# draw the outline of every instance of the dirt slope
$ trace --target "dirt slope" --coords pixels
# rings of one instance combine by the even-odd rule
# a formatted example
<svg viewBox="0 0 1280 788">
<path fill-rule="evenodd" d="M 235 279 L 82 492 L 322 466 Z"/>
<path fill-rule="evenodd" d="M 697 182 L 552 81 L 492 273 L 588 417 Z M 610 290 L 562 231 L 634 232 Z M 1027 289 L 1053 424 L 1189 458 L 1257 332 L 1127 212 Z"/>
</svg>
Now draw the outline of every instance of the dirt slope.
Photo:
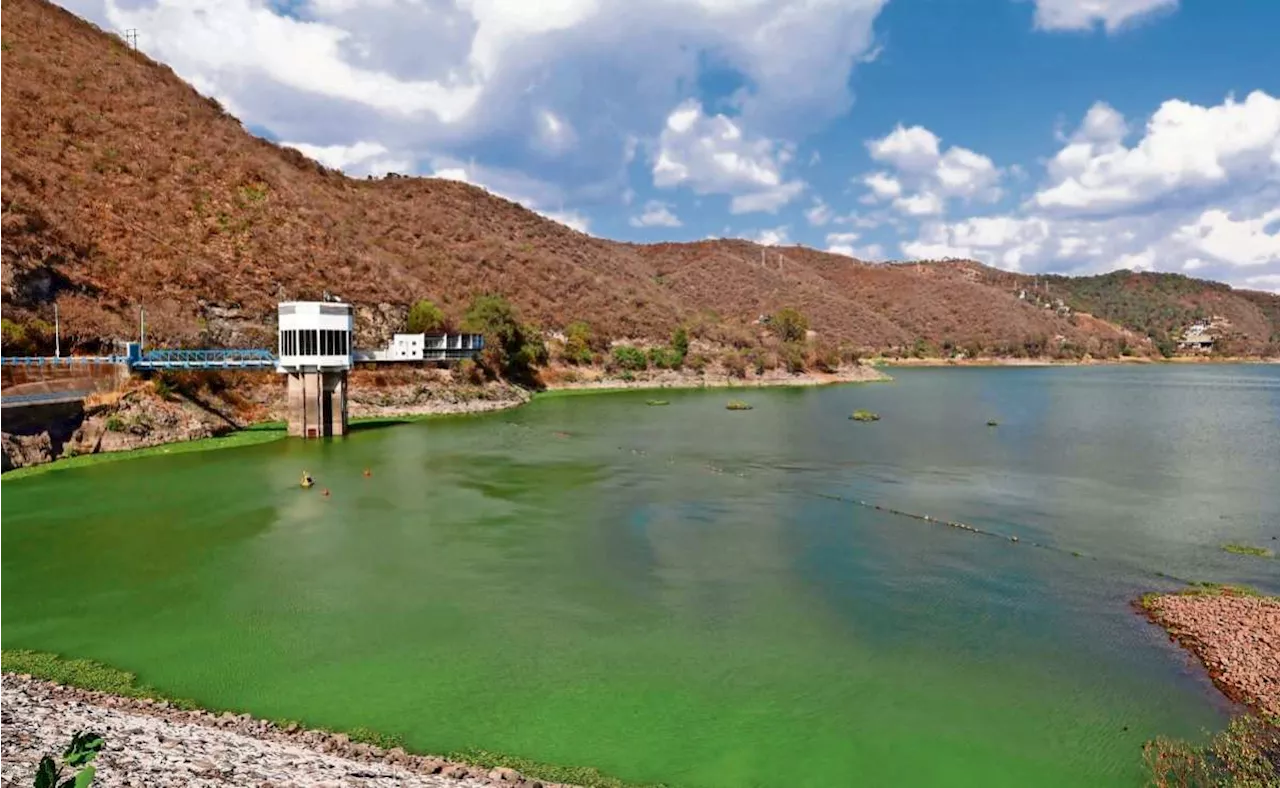
<svg viewBox="0 0 1280 788">
<path fill-rule="evenodd" d="M 552 331 L 582 318 L 608 338 L 664 339 L 682 322 L 708 337 L 746 343 L 759 331 L 750 321 L 784 305 L 798 306 L 825 337 L 870 349 L 911 346 L 919 337 L 935 345 L 1018 348 L 1057 338 L 1097 353 L 1114 354 L 1123 345 L 1154 353 L 1150 342 L 1104 321 L 1060 316 L 1017 300 L 1018 282 L 975 264 L 871 265 L 799 247 L 774 248 L 762 268 L 760 247 L 740 240 L 642 246 L 591 238 L 465 183 L 419 178 L 352 179 L 247 133 L 239 122 L 160 65 L 110 35 L 43 0 L 3 0 L 3 295 L 5 318 L 18 325 L 51 319 L 54 299 L 60 307 L 64 336 L 81 348 L 134 334 L 138 304 L 147 306 L 149 341 L 172 345 L 272 345 L 276 300 L 319 297 L 325 289 L 385 317 L 377 331 L 385 333 L 408 302 L 429 296 L 457 319 L 477 292 L 500 292 L 514 301 L 526 319 Z M 1227 292 L 1220 297 L 1238 301 L 1248 345 L 1254 350 L 1276 332 L 1277 310 Z"/>
</svg>

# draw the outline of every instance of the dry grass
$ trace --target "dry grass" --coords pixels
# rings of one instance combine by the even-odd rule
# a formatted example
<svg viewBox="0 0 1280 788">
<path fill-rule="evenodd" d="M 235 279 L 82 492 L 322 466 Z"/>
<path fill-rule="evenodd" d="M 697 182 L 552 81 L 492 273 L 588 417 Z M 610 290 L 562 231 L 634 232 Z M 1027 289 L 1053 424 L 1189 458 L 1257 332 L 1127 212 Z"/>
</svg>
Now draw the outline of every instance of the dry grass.
<svg viewBox="0 0 1280 788">
<path fill-rule="evenodd" d="M 87 346 L 134 334 L 137 304 L 147 306 L 149 336 L 156 345 L 272 345 L 276 300 L 317 297 L 326 289 L 358 304 L 403 306 L 430 297 L 456 323 L 475 293 L 506 294 L 527 320 L 552 331 L 584 319 L 599 338 L 665 342 L 678 324 L 719 347 L 748 348 L 762 343 L 755 317 L 792 305 L 805 313 L 820 337 L 837 346 L 908 354 L 920 339 L 935 353 L 964 348 L 1012 354 L 1062 339 L 1069 351 L 1115 356 L 1125 343 L 1150 356 L 1154 348 L 1106 321 L 1061 317 L 1018 301 L 1016 292 L 1027 280 L 972 264 L 872 265 L 799 247 L 773 248 L 761 267 L 761 247 L 742 240 L 637 246 L 590 238 L 465 183 L 423 178 L 352 179 L 247 133 L 238 121 L 185 84 L 170 70 L 45 0 L 5 0 L 3 65 L 3 295 L 7 319 L 52 318 L 52 298 L 60 305 L 65 345 Z M 1250 332 L 1275 333 L 1280 307 L 1217 291 Z"/>
</svg>

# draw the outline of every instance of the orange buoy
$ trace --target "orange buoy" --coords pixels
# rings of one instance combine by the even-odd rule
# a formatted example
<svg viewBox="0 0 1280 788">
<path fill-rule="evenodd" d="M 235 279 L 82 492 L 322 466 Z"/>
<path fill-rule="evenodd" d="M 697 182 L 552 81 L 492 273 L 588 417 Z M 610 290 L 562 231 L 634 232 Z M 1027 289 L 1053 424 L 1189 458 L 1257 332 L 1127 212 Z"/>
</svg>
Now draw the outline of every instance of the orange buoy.
<svg viewBox="0 0 1280 788">
<path fill-rule="evenodd" d="M 366 468 L 363 469 L 363 476 L 366 477 L 371 477 L 372 473 L 370 469 L 366 467 Z"/>
</svg>

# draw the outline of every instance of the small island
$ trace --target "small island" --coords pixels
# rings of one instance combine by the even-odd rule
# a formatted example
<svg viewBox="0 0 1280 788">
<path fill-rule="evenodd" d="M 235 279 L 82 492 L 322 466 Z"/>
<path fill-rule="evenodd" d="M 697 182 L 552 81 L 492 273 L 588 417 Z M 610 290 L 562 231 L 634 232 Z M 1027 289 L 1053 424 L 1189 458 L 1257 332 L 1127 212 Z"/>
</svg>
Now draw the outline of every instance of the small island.
<svg viewBox="0 0 1280 788">
<path fill-rule="evenodd" d="M 880 418 L 879 414 L 865 409 L 858 409 L 849 418 L 856 421 L 863 422 L 867 422 L 878 421 Z"/>
<path fill-rule="evenodd" d="M 748 410 L 752 409 L 752 405 L 740 400 L 730 400 L 726 405 L 726 409 L 731 410 Z"/>
</svg>

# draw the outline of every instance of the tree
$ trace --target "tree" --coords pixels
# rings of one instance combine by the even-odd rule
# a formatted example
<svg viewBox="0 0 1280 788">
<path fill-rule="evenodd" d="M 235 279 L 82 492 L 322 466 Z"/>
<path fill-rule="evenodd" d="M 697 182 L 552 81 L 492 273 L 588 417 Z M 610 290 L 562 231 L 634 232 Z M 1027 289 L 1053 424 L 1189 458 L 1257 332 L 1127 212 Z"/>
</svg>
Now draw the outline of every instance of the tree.
<svg viewBox="0 0 1280 788">
<path fill-rule="evenodd" d="M 566 339 L 564 346 L 564 357 L 570 364 L 590 364 L 592 360 L 592 352 L 593 334 L 589 325 L 582 321 L 575 321 L 565 328 Z"/>
<path fill-rule="evenodd" d="M 770 320 L 770 327 L 784 343 L 802 342 L 806 339 L 809 326 L 807 318 L 796 309 L 789 307 L 785 307 L 777 312 Z"/>
<path fill-rule="evenodd" d="M 493 374 L 530 384 L 536 383 L 535 367 L 546 363 L 548 356 L 547 348 L 540 332 L 534 327 L 521 323 L 513 306 L 503 296 L 490 294 L 475 297 L 466 313 L 463 324 L 464 330 L 485 335 L 485 344 L 482 359 Z"/>
<path fill-rule="evenodd" d="M 687 330 L 682 326 L 677 328 L 672 337 L 671 346 L 678 356 L 681 361 L 687 356 L 689 347 L 689 338 Z"/>
<path fill-rule="evenodd" d="M 409 333 L 423 333 L 438 332 L 444 329 L 446 322 L 444 314 L 433 302 L 427 299 L 421 299 L 414 304 L 409 311 L 407 319 L 407 329 Z"/>
</svg>

